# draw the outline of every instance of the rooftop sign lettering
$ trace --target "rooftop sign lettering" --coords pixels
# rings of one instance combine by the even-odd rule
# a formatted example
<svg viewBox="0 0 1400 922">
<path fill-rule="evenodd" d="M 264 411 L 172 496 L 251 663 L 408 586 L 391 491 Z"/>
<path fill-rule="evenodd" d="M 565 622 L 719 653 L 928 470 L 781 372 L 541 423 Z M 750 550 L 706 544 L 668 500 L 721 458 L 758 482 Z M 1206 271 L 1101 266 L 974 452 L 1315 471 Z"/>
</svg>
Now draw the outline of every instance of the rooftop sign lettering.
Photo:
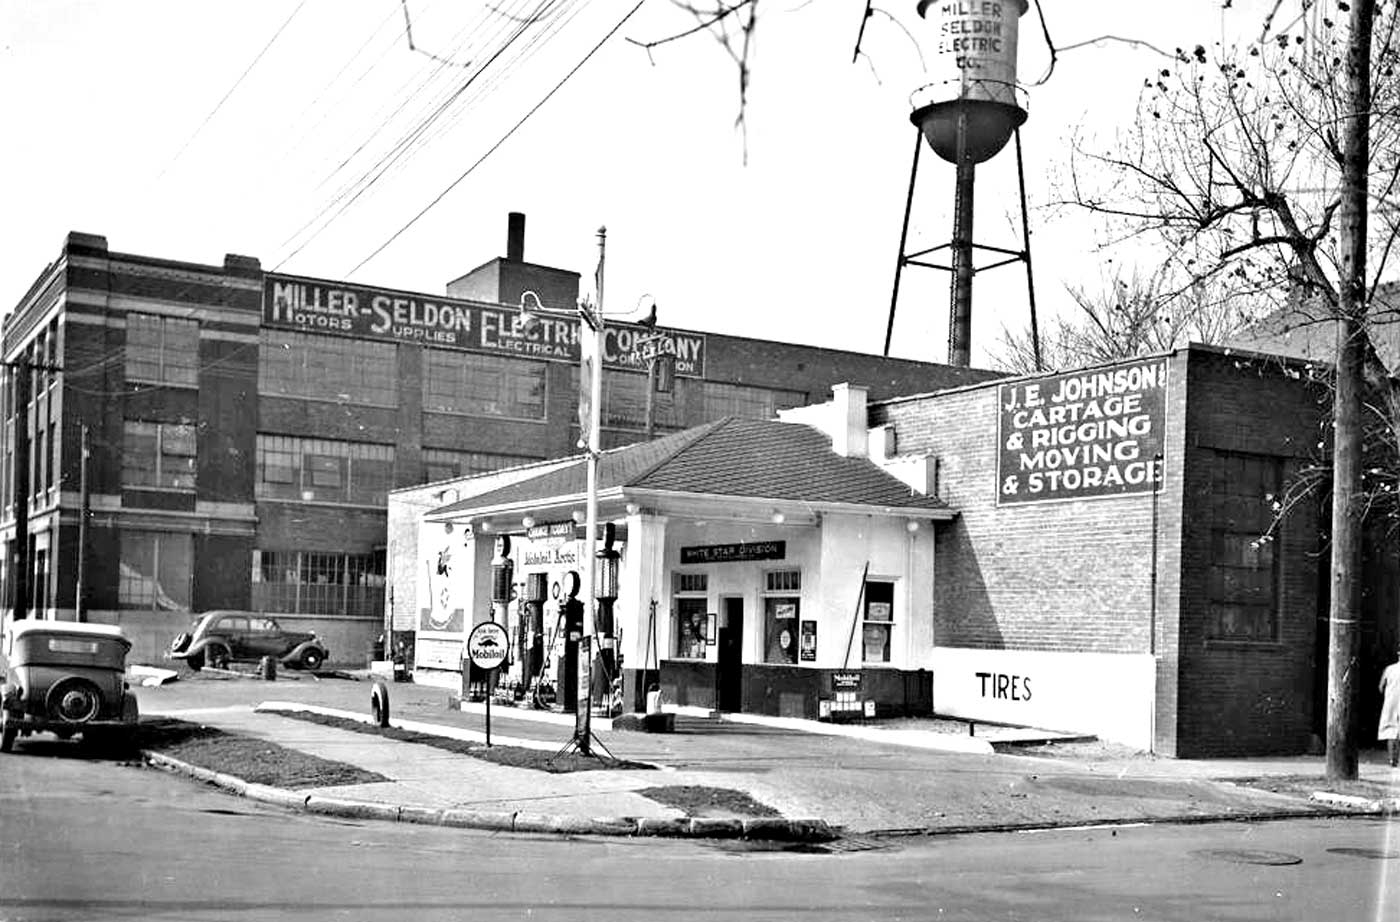
<svg viewBox="0 0 1400 922">
<path fill-rule="evenodd" d="M 1161 358 L 1125 364 L 1114 368 L 1065 374 L 999 386 L 998 505 L 1041 501 L 1092 498 L 1150 492 L 1160 479 L 1168 363 Z"/>
<path fill-rule="evenodd" d="M 527 325 L 520 310 L 454 299 L 427 298 L 417 294 L 294 277 L 268 274 L 264 285 L 263 325 L 312 333 L 327 333 L 364 338 L 418 343 L 434 347 L 574 363 L 581 361 L 580 320 L 574 316 L 544 316 Z M 609 322 L 604 331 L 604 362 L 606 367 L 644 371 L 647 365 L 636 345 L 657 334 L 665 339 L 659 350 L 675 356 L 675 375 L 704 377 L 705 335 L 671 330 L 652 331 L 632 325 Z"/>
</svg>

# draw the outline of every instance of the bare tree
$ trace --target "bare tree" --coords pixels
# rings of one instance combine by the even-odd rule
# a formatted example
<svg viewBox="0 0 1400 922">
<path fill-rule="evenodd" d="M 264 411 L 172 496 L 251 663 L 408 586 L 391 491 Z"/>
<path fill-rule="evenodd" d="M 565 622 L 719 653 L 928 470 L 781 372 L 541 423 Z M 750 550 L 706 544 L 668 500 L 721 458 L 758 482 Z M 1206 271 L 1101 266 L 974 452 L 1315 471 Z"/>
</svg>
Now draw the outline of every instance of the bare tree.
<svg viewBox="0 0 1400 922">
<path fill-rule="evenodd" d="M 1119 243 L 1156 244 L 1168 260 L 1189 268 L 1187 284 L 1218 278 L 1272 300 L 1282 312 L 1290 303 L 1310 305 L 1335 329 L 1331 470 L 1331 593 L 1327 755 L 1329 778 L 1356 778 L 1358 752 L 1352 716 L 1357 668 L 1361 515 L 1369 506 L 1363 485 L 1362 436 L 1368 394 L 1376 394 L 1394 431 L 1400 391 L 1371 339 L 1388 310 L 1371 308 L 1399 232 L 1394 197 L 1400 174 L 1400 84 L 1396 0 L 1277 0 L 1256 41 L 1230 47 L 1178 49 L 1175 63 L 1147 79 L 1135 123 L 1109 151 L 1077 144 L 1067 199 L 1104 217 Z"/>
<path fill-rule="evenodd" d="M 1105 279 L 1101 289 L 1067 286 L 1067 291 L 1078 310 L 1055 318 L 1040 328 L 1043 370 L 1062 370 L 1163 352 L 1191 343 L 1219 344 L 1257 318 L 1254 299 L 1233 290 L 1226 280 L 1198 279 L 1188 286 L 1178 286 L 1171 278 L 1171 266 L 1163 266 L 1146 276 L 1136 269 L 1125 278 L 1121 271 Z M 1036 372 L 1035 353 L 1029 329 L 1003 329 L 995 362 L 1001 368 L 1019 373 Z"/>
</svg>

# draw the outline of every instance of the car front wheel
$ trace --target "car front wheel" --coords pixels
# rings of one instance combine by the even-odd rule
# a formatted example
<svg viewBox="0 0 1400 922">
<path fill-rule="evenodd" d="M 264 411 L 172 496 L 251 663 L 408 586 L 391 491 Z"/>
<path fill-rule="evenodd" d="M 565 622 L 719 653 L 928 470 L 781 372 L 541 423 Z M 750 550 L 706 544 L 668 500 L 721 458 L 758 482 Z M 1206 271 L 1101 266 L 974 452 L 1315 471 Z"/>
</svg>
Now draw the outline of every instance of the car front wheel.
<svg viewBox="0 0 1400 922">
<path fill-rule="evenodd" d="M 320 650 L 308 649 L 302 653 L 300 660 L 301 666 L 307 670 L 314 670 L 319 668 L 324 661 L 324 657 Z"/>
</svg>

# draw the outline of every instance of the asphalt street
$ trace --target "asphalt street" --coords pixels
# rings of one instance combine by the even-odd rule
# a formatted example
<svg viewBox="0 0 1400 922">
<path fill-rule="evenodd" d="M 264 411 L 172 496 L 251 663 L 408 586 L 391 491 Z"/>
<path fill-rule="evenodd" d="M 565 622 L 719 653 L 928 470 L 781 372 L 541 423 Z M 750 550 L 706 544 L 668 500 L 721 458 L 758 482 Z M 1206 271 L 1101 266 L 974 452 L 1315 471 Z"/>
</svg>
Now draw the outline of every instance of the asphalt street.
<svg viewBox="0 0 1400 922">
<path fill-rule="evenodd" d="M 343 919 L 430 922 L 461 919 L 596 920 L 702 919 L 713 920 L 1025 920 L 1374 920 L 1395 918 L 1400 908 L 1400 833 L 1393 822 L 1375 819 L 1329 819 L 1193 825 L 1157 825 L 899 839 L 822 848 L 719 841 L 567 838 L 501 834 L 309 816 L 228 797 L 204 785 L 129 764 L 87 760 L 70 744 L 39 742 L 0 764 L 0 922 L 133 919 L 190 922 L 233 920 Z"/>
</svg>

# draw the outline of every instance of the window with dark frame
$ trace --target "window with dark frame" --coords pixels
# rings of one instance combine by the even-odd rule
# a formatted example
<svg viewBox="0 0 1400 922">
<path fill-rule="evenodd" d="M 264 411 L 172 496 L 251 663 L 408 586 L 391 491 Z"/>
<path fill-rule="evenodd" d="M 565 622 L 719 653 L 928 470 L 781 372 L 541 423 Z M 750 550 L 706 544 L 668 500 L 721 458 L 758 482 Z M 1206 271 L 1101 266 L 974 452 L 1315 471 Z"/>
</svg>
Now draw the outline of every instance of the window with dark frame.
<svg viewBox="0 0 1400 922">
<path fill-rule="evenodd" d="M 262 499 L 286 499 L 310 502 L 327 502 L 363 505 L 383 505 L 393 484 L 394 446 L 378 444 L 260 434 L 256 438 L 256 470 L 255 497 Z"/>
<path fill-rule="evenodd" d="M 260 334 L 259 367 L 259 390 L 261 394 L 393 408 L 399 406 L 397 344 L 281 330 L 263 329 Z"/>
<path fill-rule="evenodd" d="M 189 534 L 122 530 L 120 537 L 118 608 L 130 610 L 165 611 L 189 611 L 191 602 L 191 576 L 193 568 L 193 536 Z"/>
<path fill-rule="evenodd" d="M 1209 640 L 1268 643 L 1278 640 L 1279 558 L 1275 549 L 1281 523 L 1275 528 L 1275 507 L 1282 482 L 1282 460 L 1276 457 L 1217 451 L 1212 472 L 1210 497 L 1213 517 L 1207 590 L 1208 604 L 1206 635 Z"/>
<path fill-rule="evenodd" d="M 198 358 L 199 326 L 197 320 L 136 313 L 127 313 L 126 318 L 125 374 L 129 381 L 179 386 L 198 386 Z"/>
<path fill-rule="evenodd" d="M 252 607 L 254 611 L 353 616 L 382 616 L 384 611 L 385 557 L 382 552 L 359 554 L 330 551 L 294 551 L 255 549 L 252 553 L 251 581 L 252 585 Z"/>
<path fill-rule="evenodd" d="M 428 348 L 424 350 L 423 393 L 423 411 L 532 420 L 545 419 L 546 363 L 524 361 L 495 356 Z"/>
<path fill-rule="evenodd" d="M 423 473 L 421 482 L 428 483 L 498 470 L 543 460 L 537 457 L 429 448 L 424 448 L 422 452 Z"/>
<path fill-rule="evenodd" d="M 128 420 L 124 424 L 122 463 L 122 483 L 124 487 L 134 487 L 190 491 L 195 490 L 197 463 L 196 430 L 191 424 L 156 423 Z"/>
</svg>

